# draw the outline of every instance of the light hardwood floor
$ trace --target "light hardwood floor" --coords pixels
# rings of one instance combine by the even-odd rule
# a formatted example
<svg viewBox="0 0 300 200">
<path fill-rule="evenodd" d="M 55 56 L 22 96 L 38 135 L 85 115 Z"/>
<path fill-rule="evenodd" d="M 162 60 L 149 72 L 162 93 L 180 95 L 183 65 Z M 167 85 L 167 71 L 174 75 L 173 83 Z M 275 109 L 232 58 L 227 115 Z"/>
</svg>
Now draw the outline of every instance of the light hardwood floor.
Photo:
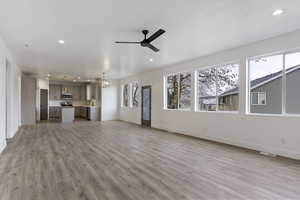
<svg viewBox="0 0 300 200">
<path fill-rule="evenodd" d="M 108 200 L 125 200 L 129 199 L 140 200 L 166 200 L 231 199 L 300 199 L 300 162 L 283 158 L 269 158 L 252 151 L 156 130 L 144 128 L 123 122 L 113 121 L 104 123 L 88 122 L 77 122 L 73 124 L 43 123 L 33 126 L 26 126 L 22 128 L 0 157 L 0 200 L 9 200 Z"/>
</svg>

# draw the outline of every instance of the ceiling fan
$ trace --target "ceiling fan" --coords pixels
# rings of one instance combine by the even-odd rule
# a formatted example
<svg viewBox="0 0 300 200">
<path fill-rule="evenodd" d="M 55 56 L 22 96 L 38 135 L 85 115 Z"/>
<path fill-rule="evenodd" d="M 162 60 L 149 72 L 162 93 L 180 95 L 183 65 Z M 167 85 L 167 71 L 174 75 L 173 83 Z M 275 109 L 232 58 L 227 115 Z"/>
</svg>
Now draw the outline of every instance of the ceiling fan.
<svg viewBox="0 0 300 200">
<path fill-rule="evenodd" d="M 132 42 L 120 41 L 116 41 L 116 43 L 121 44 L 139 44 L 143 47 L 147 47 L 156 52 L 157 52 L 160 50 L 150 43 L 159 37 L 166 32 L 165 30 L 161 29 L 159 29 L 159 30 L 149 37 L 147 39 L 147 34 L 150 32 L 147 30 L 143 30 L 142 32 L 144 35 L 144 39 L 140 42 Z"/>
</svg>

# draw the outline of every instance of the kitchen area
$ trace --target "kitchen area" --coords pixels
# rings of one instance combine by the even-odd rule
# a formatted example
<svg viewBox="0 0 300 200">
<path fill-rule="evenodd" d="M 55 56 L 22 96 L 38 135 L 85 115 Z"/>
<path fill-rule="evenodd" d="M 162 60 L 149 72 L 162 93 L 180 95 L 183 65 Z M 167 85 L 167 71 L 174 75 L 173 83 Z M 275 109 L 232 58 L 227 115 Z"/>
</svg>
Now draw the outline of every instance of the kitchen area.
<svg viewBox="0 0 300 200">
<path fill-rule="evenodd" d="M 49 89 L 48 100 L 49 98 L 48 107 L 48 121 L 67 123 L 71 123 L 74 121 L 101 121 L 101 88 L 99 83 L 95 82 L 75 82 L 53 81 L 49 81 Z M 45 104 L 46 106 L 47 102 L 41 102 L 41 105 Z"/>
</svg>

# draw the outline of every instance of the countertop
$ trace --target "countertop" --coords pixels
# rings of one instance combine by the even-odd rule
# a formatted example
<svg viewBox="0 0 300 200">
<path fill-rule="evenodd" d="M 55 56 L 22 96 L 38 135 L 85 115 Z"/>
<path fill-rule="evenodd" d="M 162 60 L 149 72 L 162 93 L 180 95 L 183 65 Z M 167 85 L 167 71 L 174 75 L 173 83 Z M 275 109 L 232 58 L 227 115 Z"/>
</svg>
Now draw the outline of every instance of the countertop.
<svg viewBox="0 0 300 200">
<path fill-rule="evenodd" d="M 55 105 L 51 105 L 48 107 L 58 107 L 62 108 L 67 107 L 85 107 L 89 108 L 87 107 L 93 108 L 97 108 L 100 106 L 95 106 L 83 105 L 79 105 L 67 106 Z"/>
</svg>

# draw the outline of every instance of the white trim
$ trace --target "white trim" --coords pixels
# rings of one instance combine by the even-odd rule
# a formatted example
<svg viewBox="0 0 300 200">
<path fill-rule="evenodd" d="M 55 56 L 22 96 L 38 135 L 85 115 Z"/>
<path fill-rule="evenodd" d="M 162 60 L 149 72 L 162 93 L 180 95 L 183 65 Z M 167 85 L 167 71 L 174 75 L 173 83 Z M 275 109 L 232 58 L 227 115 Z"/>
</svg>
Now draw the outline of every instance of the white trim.
<svg viewBox="0 0 300 200">
<path fill-rule="evenodd" d="M 285 61 L 286 54 L 283 54 L 282 67 L 283 65 L 282 76 L 282 98 L 281 96 L 282 100 L 282 105 L 281 103 L 282 108 L 281 111 L 282 109 L 282 114 L 285 114 L 286 112 L 286 65 L 285 67 L 286 63 L 286 59 Z"/>
<path fill-rule="evenodd" d="M 258 114 L 266 116 L 266 114 L 262 113 L 251 113 L 251 105 L 256 105 L 256 104 L 252 104 L 252 100 L 251 91 L 252 90 L 263 85 L 281 77 L 282 77 L 282 84 L 281 82 L 282 88 L 282 94 L 281 99 L 282 97 L 281 110 L 281 114 L 277 114 L 275 115 L 284 116 L 295 116 L 299 115 L 300 117 L 300 114 L 287 114 L 286 111 L 286 103 L 287 105 L 286 98 L 286 90 L 287 84 L 286 86 L 287 75 L 299 69 L 300 69 L 300 66 L 297 67 L 287 72 L 286 71 L 286 56 L 292 54 L 296 53 L 300 53 L 300 48 L 295 48 L 291 50 L 282 51 L 275 53 L 271 54 L 267 54 L 263 56 L 259 56 L 247 58 L 248 64 L 248 71 L 247 82 L 250 86 L 247 92 L 250 99 L 248 103 L 248 109 L 247 115 L 251 114 L 258 115 Z M 250 70 L 250 61 L 256 59 L 270 57 L 275 56 L 279 56 L 277 55 L 282 55 L 282 73 L 272 78 L 259 84 L 252 88 L 251 89 Z M 265 105 L 268 103 L 266 102 L 267 103 L 263 105 Z M 257 104 L 259 105 L 261 105 L 262 104 Z M 273 114 L 270 115 L 273 116 Z"/>
<path fill-rule="evenodd" d="M 121 102 L 119 103 L 122 105 L 120 105 L 122 109 L 124 107 L 123 96 L 124 84 L 121 84 L 121 96 L 120 94 L 121 98 Z"/>
<path fill-rule="evenodd" d="M 215 111 L 210 111 L 200 110 L 195 112 L 200 113 L 211 113 L 220 114 L 218 113 L 223 114 L 240 114 L 240 112 L 238 111 L 221 111 L 223 110 Z"/>
<path fill-rule="evenodd" d="M 185 111 L 193 111 L 192 106 L 193 108 L 192 101 L 192 96 L 194 89 L 193 91 L 193 86 L 192 86 L 194 78 L 193 76 L 193 72 L 189 70 L 185 71 L 183 71 L 174 73 L 170 73 L 168 74 L 163 76 L 164 80 L 163 79 L 164 83 L 163 85 L 164 89 L 164 99 L 163 97 L 164 102 L 163 109 L 165 110 L 180 111 L 184 110 Z M 190 74 L 191 78 L 191 100 L 190 98 L 191 104 L 189 109 L 181 109 L 180 106 L 180 75 L 183 74 Z M 169 76 L 177 76 L 177 80 L 178 86 L 177 90 L 178 94 L 177 99 L 177 108 L 173 109 L 169 109 L 167 103 L 168 105 L 168 87 L 167 89 L 168 84 L 167 81 Z"/>
<path fill-rule="evenodd" d="M 139 88 L 139 82 L 137 81 L 132 81 L 131 84 L 131 91 L 132 89 L 131 94 L 131 108 L 136 108 L 139 106 L 135 106 L 133 105 L 134 99 L 134 95 L 133 91 L 134 93 L 133 87 L 136 83 L 137 85 L 137 91 Z M 140 103 L 139 101 L 138 104 Z"/>
<path fill-rule="evenodd" d="M 204 71 L 210 69 L 215 68 L 215 75 L 217 78 L 217 69 L 220 68 L 228 66 L 232 66 L 237 65 L 238 71 L 238 88 L 240 88 L 241 84 L 240 73 L 240 69 L 241 65 L 240 62 L 232 62 L 228 63 L 215 65 L 213 65 L 209 67 L 201 68 L 194 70 L 196 71 L 195 76 L 196 76 L 195 80 L 197 80 L 194 87 L 198 89 L 194 90 L 195 94 L 196 101 L 197 105 L 195 107 L 195 112 L 213 112 L 217 113 L 224 112 L 228 112 L 228 111 L 220 111 L 219 108 L 219 97 L 222 97 L 222 95 L 217 95 L 217 89 L 218 91 L 217 84 L 216 85 L 216 106 L 216 110 L 214 111 L 210 111 L 200 110 L 199 106 L 199 102 L 198 91 L 199 90 L 198 83 L 198 77 L 199 71 Z M 238 112 L 240 112 L 240 101 L 238 101 Z M 234 93 L 237 94 L 240 95 L 240 90 L 237 90 L 239 91 Z"/>
<path fill-rule="evenodd" d="M 190 112 L 193 110 L 191 109 L 170 109 L 166 108 L 162 110 L 169 111 L 177 111 Z"/>
</svg>

